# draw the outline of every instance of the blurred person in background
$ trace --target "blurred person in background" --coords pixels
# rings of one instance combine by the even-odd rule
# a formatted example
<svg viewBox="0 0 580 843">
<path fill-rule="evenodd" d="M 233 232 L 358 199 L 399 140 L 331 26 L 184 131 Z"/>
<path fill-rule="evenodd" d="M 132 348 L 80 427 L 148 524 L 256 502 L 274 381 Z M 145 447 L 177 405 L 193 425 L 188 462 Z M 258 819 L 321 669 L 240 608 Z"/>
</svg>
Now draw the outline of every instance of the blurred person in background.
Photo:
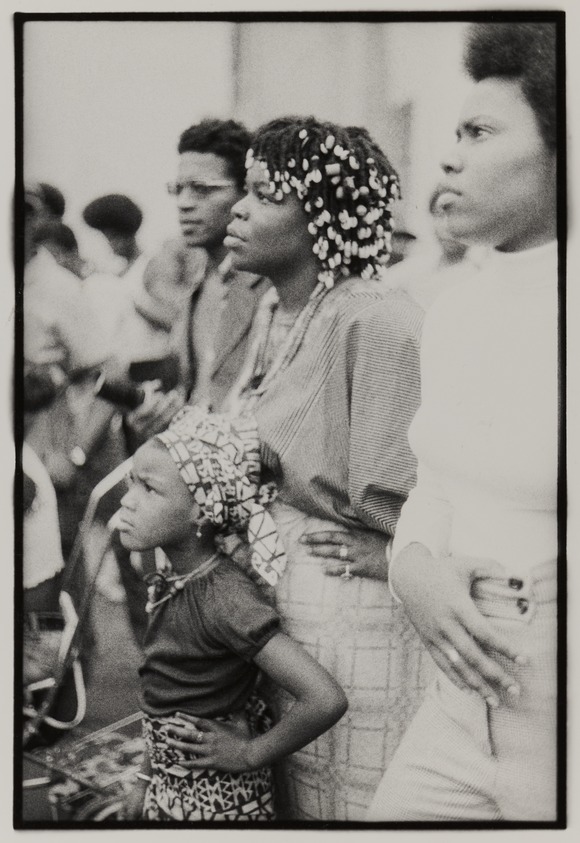
<svg viewBox="0 0 580 843">
<path fill-rule="evenodd" d="M 26 202 L 31 206 L 34 225 L 38 226 L 53 222 L 62 222 L 65 211 L 66 205 L 65 199 L 61 191 L 55 186 L 42 182 L 38 183 L 32 183 L 25 187 L 25 194 Z"/>
<path fill-rule="evenodd" d="M 72 230 L 66 225 L 59 221 L 51 221 L 38 226 L 34 235 L 34 241 L 37 246 L 44 246 L 51 254 L 58 263 L 78 277 L 83 279 L 85 272 L 85 264 L 79 253 L 77 240 Z"/>
<path fill-rule="evenodd" d="M 58 188 L 50 184 L 41 181 L 38 185 L 39 192 L 44 206 L 47 219 L 53 219 L 57 221 L 62 221 L 65 213 L 66 205 L 64 196 Z"/>
<path fill-rule="evenodd" d="M 73 488 L 76 475 L 76 466 L 70 457 L 78 443 L 89 406 L 94 375 L 107 356 L 94 315 L 83 296 L 80 279 L 57 262 L 49 250 L 36 242 L 37 232 L 42 230 L 38 215 L 38 193 L 34 187 L 25 192 L 25 255 L 23 301 L 24 331 L 24 365 L 43 369 L 52 379 L 57 390 L 54 402 L 35 413 L 27 435 L 37 454 L 47 467 L 59 494 L 59 510 L 65 557 L 71 549 L 78 520 L 78 509 Z"/>
<path fill-rule="evenodd" d="M 33 412 L 25 412 L 27 451 L 30 447 L 45 466 L 56 491 L 62 556 L 68 560 L 91 492 L 95 484 L 125 457 L 121 447 L 111 449 L 110 428 L 114 412 L 110 405 L 92 396 L 97 372 L 108 365 L 109 354 L 97 318 L 85 296 L 81 279 L 55 258 L 75 243 L 74 234 L 54 217 L 48 221 L 42 193 L 35 184 L 25 190 L 25 221 L 24 230 L 25 256 L 23 298 L 24 338 L 24 378 L 30 389 L 31 379 L 51 386 L 51 401 L 40 402 Z M 79 569 L 79 583 L 84 582 L 87 559 L 85 555 Z M 100 510 L 105 521 L 116 508 L 111 511 Z"/>
<path fill-rule="evenodd" d="M 459 241 L 449 232 L 445 210 L 445 199 L 438 190 L 434 190 L 430 198 L 428 207 L 433 226 L 433 239 L 424 243 L 419 241 L 408 259 L 394 267 L 389 266 L 387 281 L 406 290 L 423 309 L 427 310 L 443 290 L 475 272 L 482 259 L 482 248 L 468 245 Z"/>
<path fill-rule="evenodd" d="M 460 114 L 456 143 L 443 160 L 439 192 L 450 235 L 462 242 L 491 247 L 479 273 L 444 292 L 426 314 L 421 353 L 422 402 L 408 435 L 418 462 L 418 482 L 401 512 L 388 580 L 438 666 L 436 681 L 406 734 L 376 794 L 367 819 L 378 821 L 514 821 L 553 822 L 557 817 L 557 618 L 558 528 L 557 511 L 559 390 L 557 192 L 557 103 L 555 25 L 532 23 L 472 24 L 467 42 L 464 64 L 475 85 Z"/>
<path fill-rule="evenodd" d="M 85 223 L 102 234 L 107 241 L 113 258 L 106 271 L 94 271 L 83 281 L 83 293 L 98 321 L 101 340 L 107 351 L 106 379 L 128 385 L 131 380 L 131 365 L 136 362 L 163 359 L 168 355 L 170 327 L 158 319 L 155 310 L 148 307 L 148 299 L 144 287 L 144 278 L 150 258 L 137 241 L 143 218 L 142 210 L 127 195 L 115 193 L 98 197 L 86 206 L 82 214 Z M 99 460 L 83 472 L 82 478 L 87 492 L 128 456 L 127 440 L 123 426 L 126 407 L 109 402 L 109 417 L 104 417 L 100 435 Z M 106 522 L 118 507 L 123 490 L 117 488 L 110 493 L 100 511 L 101 516 L 93 530 L 90 557 L 95 565 L 100 559 L 108 534 L 104 529 Z M 119 579 L 120 573 L 113 556 L 106 554 L 98 581 L 98 589 L 113 601 L 124 601 L 128 588 Z M 127 575 L 131 578 L 131 592 L 137 591 L 141 601 L 146 591 L 131 570 Z"/>
<path fill-rule="evenodd" d="M 79 453 L 85 463 L 91 455 L 92 441 L 88 436 L 87 421 L 108 414 L 108 408 L 102 406 L 92 409 L 92 380 L 97 369 L 104 363 L 106 353 L 100 341 L 97 323 L 82 295 L 80 279 L 60 264 L 37 236 L 47 226 L 62 225 L 45 206 L 42 191 L 35 185 L 26 187 L 24 198 L 24 263 L 22 300 L 24 327 L 23 367 L 25 439 L 22 455 L 25 479 L 24 552 L 23 581 L 25 605 L 30 610 L 56 609 L 62 565 L 71 552 L 84 506 L 79 490 Z M 78 604 L 86 585 L 86 570 L 82 559 L 71 585 L 71 593 Z M 86 622 L 85 641 L 91 641 L 90 621 Z"/>
<path fill-rule="evenodd" d="M 127 377 L 129 362 L 150 358 L 158 358 L 168 353 L 169 328 L 139 304 L 144 298 L 144 274 L 151 256 L 142 250 L 137 240 L 137 236 L 143 217 L 141 210 L 130 198 L 122 194 L 109 194 L 91 201 L 83 211 L 83 220 L 91 227 L 101 232 L 108 242 L 112 252 L 119 264 L 106 272 L 95 272 L 88 277 L 84 285 L 85 293 L 97 315 L 111 356 L 116 358 L 118 366 L 118 377 Z"/>
<path fill-rule="evenodd" d="M 83 220 L 90 227 L 100 232 L 105 238 L 113 254 L 117 259 L 111 266 L 111 270 L 120 276 L 125 276 L 130 273 L 129 277 L 142 273 L 146 260 L 137 241 L 137 234 L 142 223 L 143 217 L 141 209 L 128 197 L 122 194 L 108 194 L 95 199 L 88 204 L 83 211 Z"/>
</svg>

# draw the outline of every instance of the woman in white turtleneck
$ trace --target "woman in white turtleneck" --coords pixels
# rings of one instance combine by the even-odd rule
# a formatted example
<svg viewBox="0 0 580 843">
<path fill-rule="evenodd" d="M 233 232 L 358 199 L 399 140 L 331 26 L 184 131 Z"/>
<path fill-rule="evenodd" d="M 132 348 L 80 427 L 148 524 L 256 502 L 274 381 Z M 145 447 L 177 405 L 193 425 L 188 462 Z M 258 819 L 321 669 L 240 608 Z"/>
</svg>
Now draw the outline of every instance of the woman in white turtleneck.
<svg viewBox="0 0 580 843">
<path fill-rule="evenodd" d="M 492 246 L 489 260 L 475 277 L 443 293 L 426 316 L 421 353 L 422 404 L 410 428 L 409 440 L 418 460 L 418 481 L 403 509 L 395 537 L 389 580 L 392 593 L 401 601 L 439 668 L 435 683 L 407 732 L 375 796 L 368 818 L 374 820 L 424 821 L 553 820 L 557 818 L 556 769 L 556 660 L 558 389 L 558 315 L 556 217 L 555 35 L 551 24 L 472 24 L 464 62 L 476 84 L 461 114 L 455 147 L 443 164 L 444 177 L 440 186 L 451 234 L 464 242 Z"/>
</svg>

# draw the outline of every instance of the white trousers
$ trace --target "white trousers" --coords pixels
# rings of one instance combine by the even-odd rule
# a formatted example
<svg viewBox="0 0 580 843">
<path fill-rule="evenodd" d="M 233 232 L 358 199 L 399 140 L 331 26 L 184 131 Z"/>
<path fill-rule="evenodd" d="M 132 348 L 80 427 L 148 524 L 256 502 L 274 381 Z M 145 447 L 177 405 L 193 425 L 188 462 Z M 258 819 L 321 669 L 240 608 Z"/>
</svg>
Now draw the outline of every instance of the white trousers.
<svg viewBox="0 0 580 843">
<path fill-rule="evenodd" d="M 536 566 L 527 580 L 514 578 L 481 580 L 476 583 L 473 597 L 480 611 L 492 620 L 495 628 L 510 638 L 519 651 L 529 657 L 528 665 L 519 667 L 505 660 L 504 665 L 521 685 L 520 697 L 513 699 L 504 693 L 497 709 L 490 708 L 477 693 L 461 691 L 440 671 L 396 752 L 377 790 L 367 816 L 372 821 L 476 821 L 499 820 L 522 821 L 554 821 L 556 817 L 556 620 L 556 562 Z"/>
</svg>

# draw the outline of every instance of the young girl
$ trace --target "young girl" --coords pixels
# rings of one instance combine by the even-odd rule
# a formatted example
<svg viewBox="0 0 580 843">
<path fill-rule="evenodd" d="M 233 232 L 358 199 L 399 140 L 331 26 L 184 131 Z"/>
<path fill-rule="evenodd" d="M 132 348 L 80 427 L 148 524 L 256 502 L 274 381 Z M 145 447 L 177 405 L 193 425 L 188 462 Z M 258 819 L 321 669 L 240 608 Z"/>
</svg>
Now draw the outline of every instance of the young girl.
<svg viewBox="0 0 580 843">
<path fill-rule="evenodd" d="M 255 571 L 272 586 L 285 566 L 285 555 L 273 523 L 258 497 L 269 497 L 258 486 L 259 469 L 258 440 L 254 422 L 249 416 L 234 423 L 222 416 L 209 416 L 197 408 L 187 407 L 177 415 L 169 429 L 149 441 L 135 453 L 131 490 L 123 497 L 119 518 L 121 542 L 131 551 L 162 547 L 171 567 L 153 576 L 147 607 L 150 617 L 140 675 L 147 757 L 125 810 L 127 819 L 170 820 L 274 819 L 270 764 L 309 743 L 333 725 L 346 712 L 347 704 L 343 690 L 315 660 L 280 631 L 279 619 L 265 592 L 218 549 L 220 535 L 247 530 Z M 254 694 L 260 670 L 296 699 L 290 711 L 270 730 L 265 704 Z M 197 755 L 181 755 L 179 735 L 190 737 L 194 730 Z"/>
</svg>

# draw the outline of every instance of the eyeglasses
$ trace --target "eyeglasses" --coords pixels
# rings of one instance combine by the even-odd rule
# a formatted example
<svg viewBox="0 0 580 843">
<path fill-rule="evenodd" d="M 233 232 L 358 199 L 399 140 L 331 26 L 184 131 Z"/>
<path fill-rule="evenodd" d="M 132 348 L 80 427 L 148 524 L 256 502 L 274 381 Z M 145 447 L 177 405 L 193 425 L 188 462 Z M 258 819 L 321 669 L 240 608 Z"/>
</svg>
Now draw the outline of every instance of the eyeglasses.
<svg viewBox="0 0 580 843">
<path fill-rule="evenodd" d="M 173 196 L 179 196 L 185 189 L 198 198 L 205 198 L 209 196 L 213 193 L 223 188 L 236 185 L 235 180 L 211 180 L 207 181 L 195 180 L 188 180 L 183 182 L 179 181 L 170 182 L 166 185 L 168 193 Z"/>
</svg>

